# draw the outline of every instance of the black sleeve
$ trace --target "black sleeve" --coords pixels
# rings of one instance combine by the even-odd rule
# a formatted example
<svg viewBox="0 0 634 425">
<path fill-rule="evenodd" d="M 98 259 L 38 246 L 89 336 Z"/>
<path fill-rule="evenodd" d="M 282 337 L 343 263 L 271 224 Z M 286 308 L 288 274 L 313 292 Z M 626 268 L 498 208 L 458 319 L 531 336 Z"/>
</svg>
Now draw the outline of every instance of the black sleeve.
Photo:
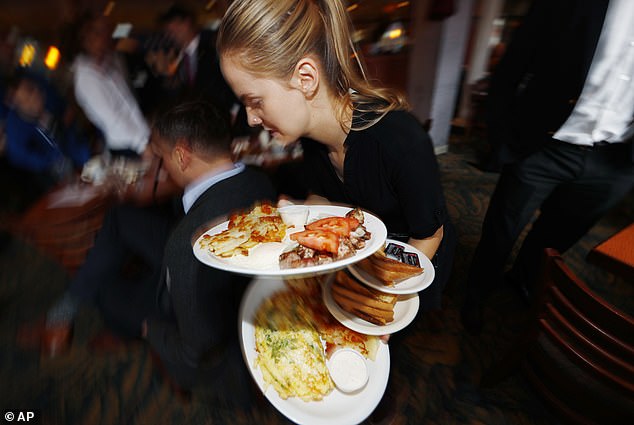
<svg viewBox="0 0 634 425">
<path fill-rule="evenodd" d="M 416 239 L 421 239 L 432 236 L 445 222 L 447 218 L 447 214 L 436 157 L 430 137 L 415 118 L 408 114 L 402 114 L 403 120 L 398 126 L 400 132 L 392 132 L 389 149 L 384 149 L 383 153 L 388 163 L 386 167 L 390 170 L 390 183 L 394 190 L 405 215 L 409 230 L 409 236 Z"/>
<path fill-rule="evenodd" d="M 561 2 L 550 0 L 536 0 L 532 4 L 521 24 L 515 31 L 510 42 L 495 69 L 491 79 L 486 109 L 490 143 L 495 147 L 508 141 L 512 136 L 511 125 L 513 121 L 512 115 L 514 111 L 513 105 L 516 98 L 532 80 L 533 74 L 532 66 L 536 55 L 539 54 L 539 50 L 549 42 L 548 37 L 553 33 L 550 29 L 552 25 L 550 16 L 555 15 L 555 6 Z"/>
</svg>

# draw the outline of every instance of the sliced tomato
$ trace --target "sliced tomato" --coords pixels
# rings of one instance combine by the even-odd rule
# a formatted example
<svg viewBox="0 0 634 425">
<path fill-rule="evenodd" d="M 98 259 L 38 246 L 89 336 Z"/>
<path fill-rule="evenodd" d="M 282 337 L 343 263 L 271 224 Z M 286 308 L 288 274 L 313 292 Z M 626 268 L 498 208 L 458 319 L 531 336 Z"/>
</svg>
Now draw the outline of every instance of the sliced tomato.
<svg viewBox="0 0 634 425">
<path fill-rule="evenodd" d="M 340 236 L 349 237 L 350 232 L 357 228 L 359 224 L 358 220 L 352 217 L 327 217 L 313 222 L 306 225 L 305 228 L 309 230 L 324 230 L 332 232 Z"/>
<path fill-rule="evenodd" d="M 331 231 L 323 230 L 305 230 L 305 231 L 294 233 L 290 235 L 291 240 L 295 241 L 304 246 L 319 251 L 324 251 L 332 253 L 336 255 L 339 247 L 339 236 Z"/>
</svg>

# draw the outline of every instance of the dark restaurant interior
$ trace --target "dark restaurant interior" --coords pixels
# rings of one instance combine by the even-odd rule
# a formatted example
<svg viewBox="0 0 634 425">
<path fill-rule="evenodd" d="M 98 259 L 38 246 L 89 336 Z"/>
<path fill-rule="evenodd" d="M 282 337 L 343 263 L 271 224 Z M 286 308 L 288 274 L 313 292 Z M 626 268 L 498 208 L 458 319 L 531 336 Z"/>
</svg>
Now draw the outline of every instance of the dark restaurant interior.
<svg viewBox="0 0 634 425">
<path fill-rule="evenodd" d="M 634 193 L 632 189 L 552 264 L 564 265 L 555 279 L 541 272 L 535 296 L 527 301 L 525 294 L 508 284 L 491 295 L 483 307 L 484 325 L 480 333 L 468 332 L 461 319 L 467 278 L 489 202 L 501 172 L 484 165 L 490 149 L 486 110 L 489 79 L 516 29 L 521 25 L 532 0 L 344 0 L 354 27 L 353 38 L 369 78 L 405 95 L 415 116 L 430 134 L 449 215 L 455 227 L 458 241 L 451 274 L 443 292 L 441 309 L 420 314 L 414 322 L 392 336 L 387 390 L 376 409 L 370 408 L 362 424 L 634 424 Z M 33 339 L 29 326 L 40 326 L 51 305 L 62 295 L 93 244 L 113 196 L 86 192 L 86 202 L 71 197 L 80 181 L 77 174 L 64 190 L 50 184 L 46 190 L 36 190 L 23 183 L 25 173 L 10 166 L 5 155 L 4 117 L 0 116 L 0 410 L 7 424 L 28 414 L 39 424 L 251 424 L 324 423 L 317 420 L 290 418 L 279 410 L 253 385 L 254 403 L 246 410 L 217 402 L 202 386 L 185 395 L 168 379 L 146 341 L 98 340 L 108 328 L 97 307 L 83 305 L 76 318 L 69 345 L 51 356 Z M 10 83 L 18 73 L 29 73 L 53 86 L 74 109 L 95 154 L 103 148 L 103 135 L 81 114 L 72 96 L 73 47 L 79 37 L 74 22 L 86 9 L 107 16 L 116 29 L 112 39 L 126 62 L 134 95 L 141 97 L 148 72 L 143 62 L 145 53 L 164 40 L 158 17 L 174 3 L 166 0 L 89 1 L 85 0 L 0 0 L 0 95 L 6 103 Z M 282 190 L 299 200 L 307 193 L 294 177 L 301 171 L 301 148 L 297 145 L 280 148 L 258 129 L 231 144 L 235 158 L 265 171 Z M 182 3 L 195 13 L 200 27 L 216 29 L 229 0 L 193 0 Z M 559 329 L 548 327 L 549 313 L 557 307 L 548 294 L 567 290 L 553 287 L 566 278 L 579 286 L 562 304 L 572 319 L 563 318 Z M 615 255 L 630 258 L 617 265 L 596 249 L 630 229 L 629 241 L 621 237 Z M 132 261 L 127 272 L 134 276 L 140 266 Z M 531 226 L 521 232 L 519 243 Z M 520 250 L 516 242 L 512 257 Z"/>
</svg>

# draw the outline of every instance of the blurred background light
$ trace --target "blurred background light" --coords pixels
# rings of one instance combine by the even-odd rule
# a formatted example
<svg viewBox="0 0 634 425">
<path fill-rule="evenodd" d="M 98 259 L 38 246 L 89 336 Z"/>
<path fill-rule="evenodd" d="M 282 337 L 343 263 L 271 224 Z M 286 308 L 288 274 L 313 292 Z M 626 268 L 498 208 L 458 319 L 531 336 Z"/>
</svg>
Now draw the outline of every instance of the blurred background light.
<svg viewBox="0 0 634 425">
<path fill-rule="evenodd" d="M 30 42 L 25 42 L 21 50 L 18 62 L 21 67 L 29 67 L 33 63 L 36 53 L 36 47 L 34 43 Z"/>
<path fill-rule="evenodd" d="M 58 48 L 54 46 L 50 46 L 45 57 L 44 62 L 46 66 L 48 69 L 52 70 L 56 69 L 60 59 L 60 52 Z"/>
</svg>

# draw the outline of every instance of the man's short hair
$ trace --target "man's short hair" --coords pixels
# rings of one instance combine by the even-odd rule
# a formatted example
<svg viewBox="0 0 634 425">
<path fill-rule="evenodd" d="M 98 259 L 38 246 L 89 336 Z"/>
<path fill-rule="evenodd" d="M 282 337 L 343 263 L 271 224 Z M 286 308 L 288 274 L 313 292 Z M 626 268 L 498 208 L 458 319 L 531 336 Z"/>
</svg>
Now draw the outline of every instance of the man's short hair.
<svg viewBox="0 0 634 425">
<path fill-rule="evenodd" d="M 154 120 L 153 128 L 157 135 L 169 143 L 173 147 L 179 141 L 183 141 L 189 145 L 193 151 L 199 154 L 231 154 L 231 131 L 229 114 L 209 102 L 196 100 L 185 102 L 172 107 L 157 115 Z"/>
</svg>

